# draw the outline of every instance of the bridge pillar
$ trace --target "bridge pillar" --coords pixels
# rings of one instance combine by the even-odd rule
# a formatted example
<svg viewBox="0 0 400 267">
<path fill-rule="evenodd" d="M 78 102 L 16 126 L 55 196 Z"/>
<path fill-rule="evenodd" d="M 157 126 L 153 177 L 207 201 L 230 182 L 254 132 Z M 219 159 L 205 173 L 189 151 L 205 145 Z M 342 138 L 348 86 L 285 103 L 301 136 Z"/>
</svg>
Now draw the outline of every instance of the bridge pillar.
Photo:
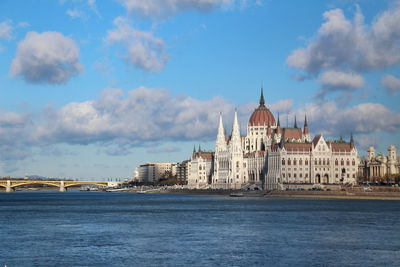
<svg viewBox="0 0 400 267">
<path fill-rule="evenodd" d="M 65 186 L 65 185 L 64 181 L 60 181 L 60 187 L 59 191 L 62 192 L 66 192 L 67 190 Z"/>
<path fill-rule="evenodd" d="M 13 192 L 14 190 L 15 189 L 11 187 L 11 181 L 9 180 L 7 180 L 6 188 L 6 192 Z"/>
</svg>

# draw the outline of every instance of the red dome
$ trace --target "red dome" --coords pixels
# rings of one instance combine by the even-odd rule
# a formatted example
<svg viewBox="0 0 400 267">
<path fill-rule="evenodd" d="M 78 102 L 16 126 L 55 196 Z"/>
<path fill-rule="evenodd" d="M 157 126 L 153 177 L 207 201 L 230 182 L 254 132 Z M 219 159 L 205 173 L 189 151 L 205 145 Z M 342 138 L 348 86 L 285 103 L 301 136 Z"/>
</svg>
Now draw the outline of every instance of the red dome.
<svg viewBox="0 0 400 267">
<path fill-rule="evenodd" d="M 249 123 L 250 126 L 271 126 L 275 125 L 275 119 L 273 115 L 269 109 L 265 106 L 265 102 L 263 94 L 263 88 L 261 88 L 261 94 L 259 103 L 259 107 L 254 111 L 250 118 Z"/>
<path fill-rule="evenodd" d="M 271 126 L 276 124 L 275 118 L 274 117 L 270 110 L 263 105 L 260 105 L 253 113 L 250 118 L 249 123 L 250 126 Z"/>
</svg>

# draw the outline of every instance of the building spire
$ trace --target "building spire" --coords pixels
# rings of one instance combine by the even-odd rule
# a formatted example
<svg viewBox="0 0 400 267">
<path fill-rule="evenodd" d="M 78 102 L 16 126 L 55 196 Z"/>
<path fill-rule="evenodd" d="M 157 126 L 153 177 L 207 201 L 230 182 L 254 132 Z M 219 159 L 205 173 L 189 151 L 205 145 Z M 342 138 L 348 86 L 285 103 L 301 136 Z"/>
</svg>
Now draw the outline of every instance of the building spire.
<svg viewBox="0 0 400 267">
<path fill-rule="evenodd" d="M 294 128 L 298 128 L 297 125 L 297 119 L 295 114 L 294 127 Z"/>
<path fill-rule="evenodd" d="M 304 127 L 307 127 L 308 126 L 307 121 L 307 117 L 305 113 L 305 116 Z"/>
<path fill-rule="evenodd" d="M 234 120 L 232 129 L 232 133 L 231 138 L 230 145 L 232 149 L 232 152 L 237 153 L 241 153 L 242 150 L 241 145 L 241 139 L 239 125 L 237 115 L 237 111 L 235 108 Z"/>
<path fill-rule="evenodd" d="M 353 133 L 351 133 L 350 139 L 350 143 L 353 144 L 354 144 L 354 142 Z"/>
<path fill-rule="evenodd" d="M 278 111 L 278 115 L 277 126 L 281 127 L 280 126 L 280 118 L 279 113 Z"/>
<path fill-rule="evenodd" d="M 194 144 L 193 151 L 193 156 L 196 152 L 196 148 Z"/>
<path fill-rule="evenodd" d="M 219 122 L 217 138 L 216 143 L 216 151 L 221 151 L 226 150 L 226 146 L 225 131 L 223 125 L 222 117 L 222 113 L 220 113 Z"/>
<path fill-rule="evenodd" d="M 260 100 L 259 104 L 260 102 L 260 106 L 265 106 L 265 102 L 263 94 L 263 85 L 261 88 L 261 93 Z"/>
</svg>

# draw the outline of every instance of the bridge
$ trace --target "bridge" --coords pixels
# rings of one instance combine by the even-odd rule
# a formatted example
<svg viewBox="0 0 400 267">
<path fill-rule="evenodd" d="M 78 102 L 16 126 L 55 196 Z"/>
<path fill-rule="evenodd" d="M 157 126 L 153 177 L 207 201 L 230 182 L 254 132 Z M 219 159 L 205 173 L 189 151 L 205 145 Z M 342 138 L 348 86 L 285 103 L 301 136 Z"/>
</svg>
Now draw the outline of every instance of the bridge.
<svg viewBox="0 0 400 267">
<path fill-rule="evenodd" d="M 51 186 L 58 187 L 60 192 L 66 192 L 68 187 L 86 185 L 110 186 L 112 186 L 123 184 L 123 182 L 115 182 L 93 181 L 81 181 L 59 180 L 39 180 L 11 179 L 9 180 L 0 180 L 0 187 L 4 187 L 6 190 L 6 192 L 10 192 L 15 191 L 15 188 L 19 186 L 32 185 L 47 185 Z"/>
</svg>

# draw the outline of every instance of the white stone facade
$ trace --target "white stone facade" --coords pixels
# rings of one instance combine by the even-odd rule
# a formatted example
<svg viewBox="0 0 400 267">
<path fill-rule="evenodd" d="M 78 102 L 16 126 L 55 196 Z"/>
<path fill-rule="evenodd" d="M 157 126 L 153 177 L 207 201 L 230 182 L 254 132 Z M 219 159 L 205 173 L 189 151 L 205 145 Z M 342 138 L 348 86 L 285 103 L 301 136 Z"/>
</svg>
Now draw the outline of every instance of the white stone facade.
<svg viewBox="0 0 400 267">
<path fill-rule="evenodd" d="M 188 187 L 192 188 L 238 189 L 252 187 L 256 187 L 268 189 L 280 189 L 282 185 L 291 183 L 300 184 L 354 184 L 356 180 L 358 162 L 357 151 L 352 138 L 349 143 L 341 140 L 333 141 L 327 141 L 321 136 L 316 136 L 312 141 L 308 129 L 307 118 L 305 117 L 303 129 L 299 128 L 295 117 L 294 128 L 281 128 L 279 119 L 276 121 L 274 116 L 265 105 L 263 94 L 261 92 L 260 104 L 250 117 L 246 136 L 241 136 L 236 112 L 235 111 L 232 133 L 229 139 L 225 136 L 222 116 L 220 116 L 215 148 L 215 152 L 206 157 L 199 154 L 193 153 L 192 164 Z M 199 169 L 203 165 L 207 169 Z"/>
</svg>

